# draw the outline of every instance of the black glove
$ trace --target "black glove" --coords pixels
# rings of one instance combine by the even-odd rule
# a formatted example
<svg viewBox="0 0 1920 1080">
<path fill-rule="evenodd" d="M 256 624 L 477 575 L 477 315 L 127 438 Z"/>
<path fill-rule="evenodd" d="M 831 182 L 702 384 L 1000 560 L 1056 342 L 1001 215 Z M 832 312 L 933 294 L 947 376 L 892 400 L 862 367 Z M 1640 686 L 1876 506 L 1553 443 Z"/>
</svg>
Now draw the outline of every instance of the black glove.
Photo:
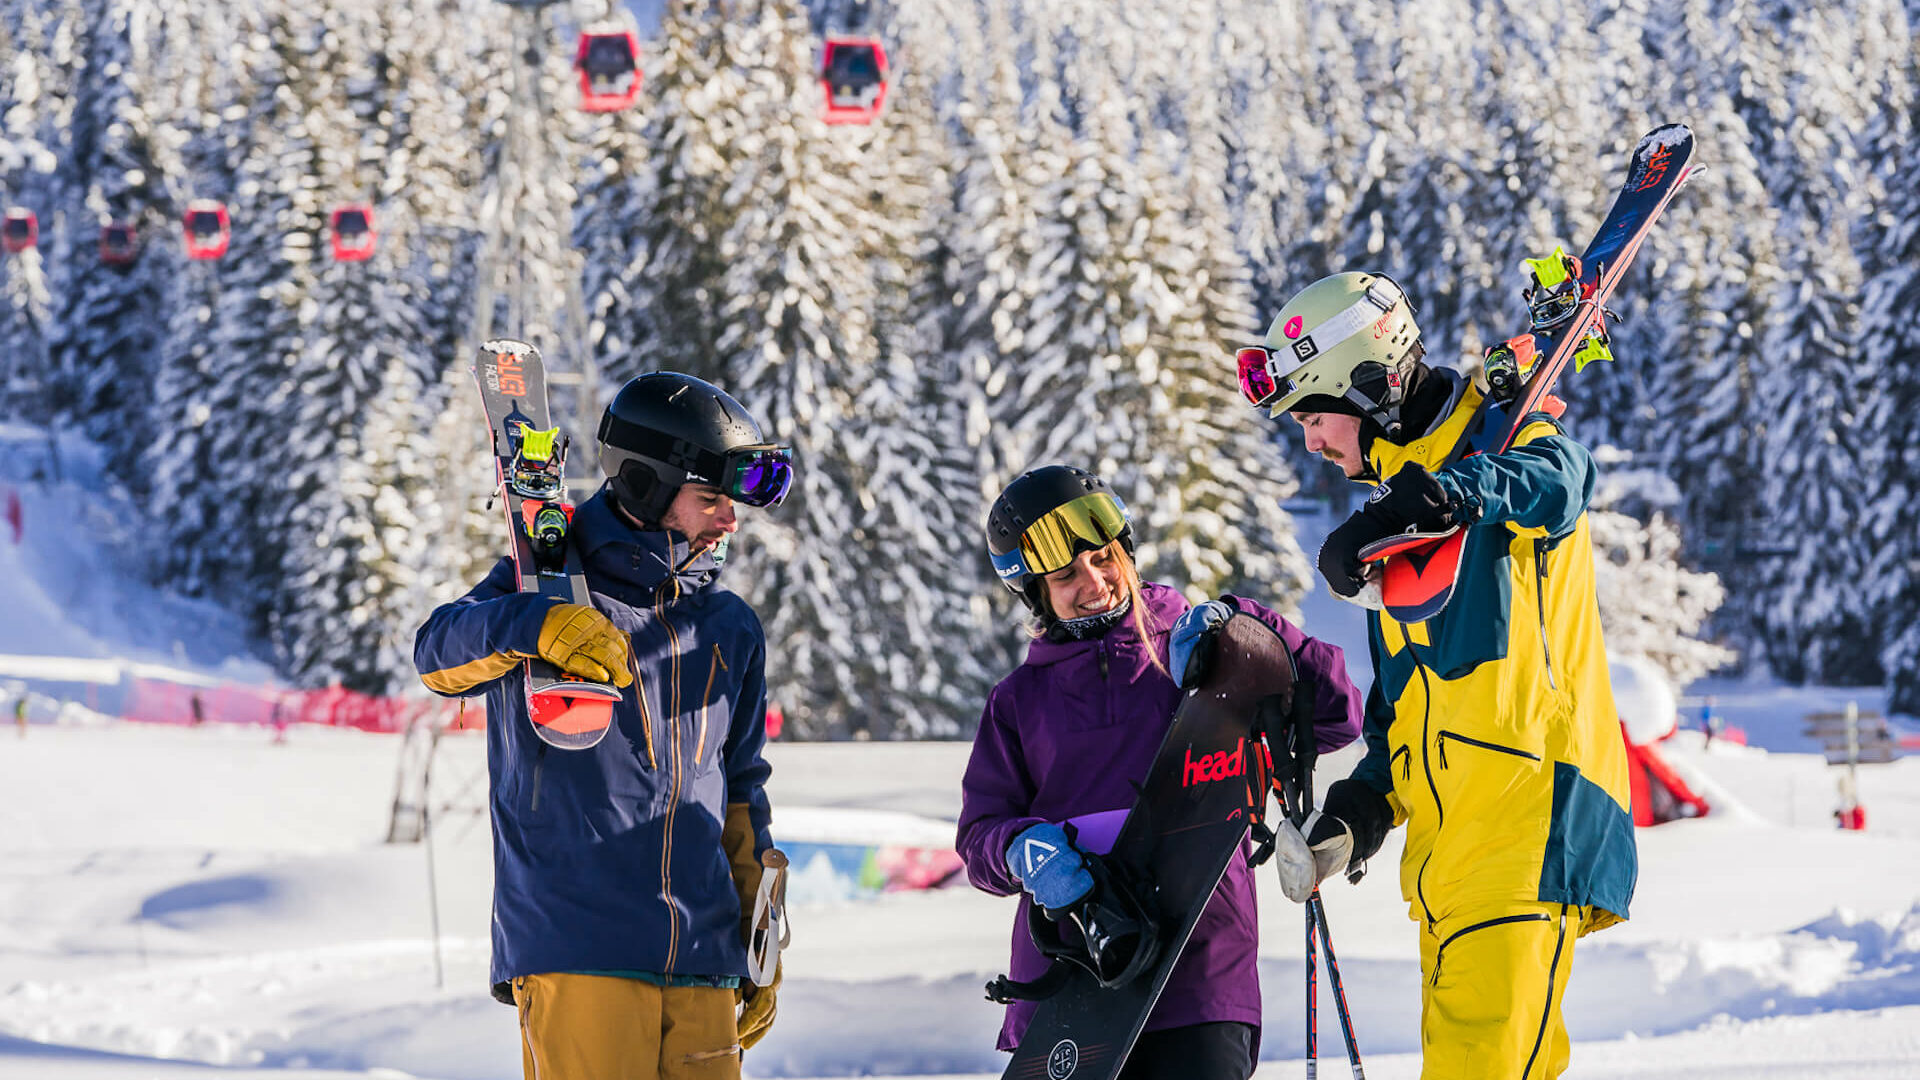
<svg viewBox="0 0 1920 1080">
<path fill-rule="evenodd" d="M 1348 599 L 1359 594 L 1366 584 L 1366 564 L 1358 557 L 1361 550 L 1374 542 L 1409 531 L 1440 532 L 1470 521 L 1461 504 L 1429 472 L 1417 463 L 1407 462 L 1393 478 L 1378 485 L 1363 506 L 1329 534 L 1318 555 L 1318 566 L 1332 591 Z"/>
<path fill-rule="evenodd" d="M 1357 880 L 1366 860 L 1378 851 L 1393 823 L 1393 811 L 1386 797 L 1363 781 L 1350 777 L 1331 784 L 1321 807 L 1317 821 L 1313 822 L 1306 837 L 1309 846 L 1323 843 L 1343 830 L 1350 830 L 1353 840 L 1352 853 L 1346 868 L 1350 878 Z"/>
</svg>

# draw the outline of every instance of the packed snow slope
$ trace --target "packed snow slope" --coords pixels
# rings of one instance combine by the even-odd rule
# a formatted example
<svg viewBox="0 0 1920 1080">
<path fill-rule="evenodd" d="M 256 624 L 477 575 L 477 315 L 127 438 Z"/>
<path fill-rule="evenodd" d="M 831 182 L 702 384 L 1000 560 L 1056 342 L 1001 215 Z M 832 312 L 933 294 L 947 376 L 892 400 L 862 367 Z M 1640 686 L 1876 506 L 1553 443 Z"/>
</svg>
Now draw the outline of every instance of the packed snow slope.
<svg viewBox="0 0 1920 1080">
<path fill-rule="evenodd" d="M 436 766 L 435 829 L 429 846 L 384 844 L 400 743 L 392 737 L 296 726 L 282 746 L 256 730 L 33 726 L 26 736 L 0 735 L 0 789 L 8 792 L 0 836 L 0 1077 L 109 1078 L 302 1074 L 476 1079 L 518 1076 L 515 1018 L 485 994 L 490 842 L 479 804 L 484 747 L 476 736 L 444 739 Z M 1920 1075 L 1920 764 L 1903 762 L 1863 774 L 1873 832 L 1837 833 L 1811 813 L 1812 792 L 1830 790 L 1831 772 L 1815 757 L 1718 746 L 1704 750 L 1684 735 L 1672 753 L 1728 812 L 1640 832 L 1643 871 L 1632 922 L 1581 941 L 1566 1011 L 1577 1045 L 1573 1076 L 1884 1077 Z M 799 903 L 778 1025 L 746 1061 L 749 1075 L 765 1077 L 997 1073 L 1003 1059 L 990 1048 L 999 1016 L 980 988 L 1004 964 L 1014 905 L 964 887 Z M 943 825 L 955 813 L 966 746 L 951 744 L 775 745 L 772 799 L 805 832 L 896 832 L 903 815 Z M 1412 930 L 1394 884 L 1394 843 L 1359 885 L 1329 888 L 1329 914 L 1371 1076 L 1416 1076 L 1418 980 Z M 1262 1076 L 1296 1075 L 1303 1046 L 1300 912 L 1263 888 L 1261 963 L 1267 1019 Z M 1340 1055 L 1333 1016 L 1326 1016 L 1322 1054 Z M 429 865 L 441 937 L 437 985 Z M 1340 775 L 1350 751 L 1322 771 Z"/>
</svg>

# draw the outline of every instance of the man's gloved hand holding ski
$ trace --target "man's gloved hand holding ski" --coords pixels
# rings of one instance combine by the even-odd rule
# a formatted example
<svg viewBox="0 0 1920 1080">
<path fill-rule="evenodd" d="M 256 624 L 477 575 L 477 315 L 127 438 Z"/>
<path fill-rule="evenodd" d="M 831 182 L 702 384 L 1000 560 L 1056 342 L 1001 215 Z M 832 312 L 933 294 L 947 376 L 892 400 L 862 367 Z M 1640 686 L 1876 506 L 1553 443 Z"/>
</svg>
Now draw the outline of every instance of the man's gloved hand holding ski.
<svg viewBox="0 0 1920 1080">
<path fill-rule="evenodd" d="M 632 685 L 629 656 L 630 638 L 598 610 L 585 604 L 555 604 L 544 616 L 537 644 L 538 655 L 573 675 L 622 688 Z"/>
<path fill-rule="evenodd" d="M 1305 902 L 1324 879 L 1344 870 L 1356 882 L 1364 871 L 1365 861 L 1378 851 L 1393 823 L 1393 812 L 1385 796 L 1360 780 L 1348 778 L 1332 784 L 1320 809 L 1310 812 L 1299 828 L 1288 822 L 1282 824 L 1275 859 L 1283 893 L 1293 902 Z"/>
<path fill-rule="evenodd" d="M 1170 632 L 1169 643 L 1170 674 L 1181 689 L 1188 689 L 1198 684 L 1210 669 L 1217 635 L 1234 613 L 1232 607 L 1222 600 L 1213 600 L 1189 609 L 1175 623 Z"/>
<path fill-rule="evenodd" d="M 1345 599 L 1354 600 L 1371 584 L 1369 566 L 1361 561 L 1359 551 L 1373 543 L 1408 531 L 1441 532 L 1472 521 L 1459 496 L 1446 483 L 1413 461 L 1406 463 L 1394 477 L 1378 485 L 1363 506 L 1329 534 L 1318 555 L 1318 566 L 1333 592 Z"/>
<path fill-rule="evenodd" d="M 1016 836 L 1005 855 L 1008 870 L 1041 907 L 1051 912 L 1070 907 L 1086 897 L 1093 887 L 1094 880 L 1087 866 L 1088 856 L 1074 845 L 1060 825 L 1044 822 L 1029 827 Z"/>
</svg>

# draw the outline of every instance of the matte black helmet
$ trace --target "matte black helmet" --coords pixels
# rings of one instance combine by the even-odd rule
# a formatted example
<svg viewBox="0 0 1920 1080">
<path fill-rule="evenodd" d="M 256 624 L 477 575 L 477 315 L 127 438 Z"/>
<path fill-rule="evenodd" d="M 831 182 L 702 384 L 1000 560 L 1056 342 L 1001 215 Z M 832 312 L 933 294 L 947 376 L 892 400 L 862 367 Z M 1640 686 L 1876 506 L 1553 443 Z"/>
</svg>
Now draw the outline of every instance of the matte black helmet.
<svg viewBox="0 0 1920 1080">
<path fill-rule="evenodd" d="M 713 384 L 676 372 L 654 372 L 630 379 L 604 411 L 597 434 L 601 468 L 610 479 L 614 497 L 627 512 L 645 524 L 658 524 L 682 486 L 690 482 L 712 485 L 731 498 L 755 506 L 778 505 L 793 480 L 789 449 L 766 442 L 757 423 L 739 402 Z"/>
<path fill-rule="evenodd" d="M 1095 474 L 1067 465 L 1051 465 L 1026 472 L 1010 483 L 992 505 L 986 528 L 987 547 L 1000 581 L 1042 619 L 1050 617 L 1040 595 L 1040 578 L 1071 563 L 1081 551 L 1098 550 L 1118 539 L 1131 559 L 1134 547 L 1128 510 L 1108 484 Z"/>
</svg>

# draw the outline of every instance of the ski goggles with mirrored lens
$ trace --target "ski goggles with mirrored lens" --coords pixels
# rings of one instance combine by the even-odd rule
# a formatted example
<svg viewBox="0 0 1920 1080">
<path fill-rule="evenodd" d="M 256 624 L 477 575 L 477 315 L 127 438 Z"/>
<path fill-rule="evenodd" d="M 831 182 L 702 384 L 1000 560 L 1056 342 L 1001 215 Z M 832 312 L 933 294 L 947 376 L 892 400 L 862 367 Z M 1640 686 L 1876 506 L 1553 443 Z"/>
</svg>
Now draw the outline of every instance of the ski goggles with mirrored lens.
<svg viewBox="0 0 1920 1080">
<path fill-rule="evenodd" d="M 1240 386 L 1244 397 L 1254 406 L 1261 406 L 1278 392 L 1280 383 L 1272 351 L 1263 346 L 1243 346 L 1237 350 L 1236 361 Z"/>
<path fill-rule="evenodd" d="M 1080 551 L 1101 549 L 1119 538 L 1128 527 L 1130 519 L 1124 504 L 1111 493 L 1097 492 L 1076 498 L 1044 514 L 1023 531 L 1016 549 L 992 557 L 997 573 L 1003 581 L 1016 584 L 1026 575 L 1046 575 L 1071 564 Z"/>
<path fill-rule="evenodd" d="M 777 506 L 786 496 L 791 486 L 794 474 L 790 449 L 782 446 L 763 445 L 737 448 L 726 453 L 718 486 L 725 495 L 744 504 L 757 507 Z"/>
</svg>

